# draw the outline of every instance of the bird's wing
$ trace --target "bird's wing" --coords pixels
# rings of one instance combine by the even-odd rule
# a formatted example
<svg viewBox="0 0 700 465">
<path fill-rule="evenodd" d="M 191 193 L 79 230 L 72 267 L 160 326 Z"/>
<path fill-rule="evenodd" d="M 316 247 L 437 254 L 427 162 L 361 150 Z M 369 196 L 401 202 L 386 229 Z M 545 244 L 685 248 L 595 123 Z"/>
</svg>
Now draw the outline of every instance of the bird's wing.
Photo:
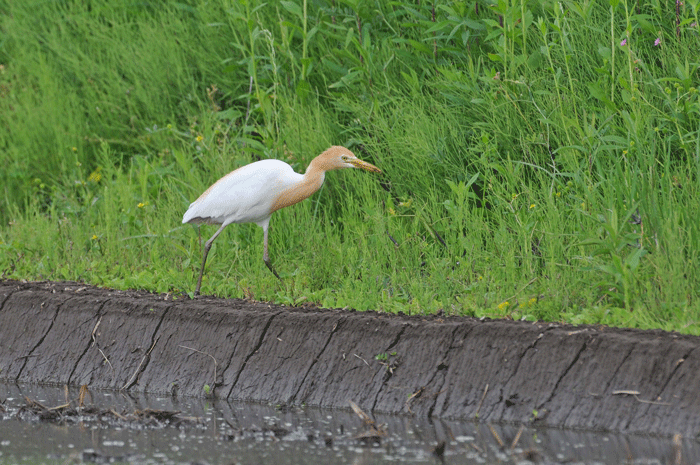
<svg viewBox="0 0 700 465">
<path fill-rule="evenodd" d="M 294 172 L 290 165 L 278 160 L 262 160 L 242 167 L 228 174 L 217 181 L 195 201 L 191 204 L 183 218 L 183 223 L 193 222 L 230 223 L 260 222 L 271 215 L 271 206 L 278 193 L 302 179 L 302 175 Z"/>
</svg>

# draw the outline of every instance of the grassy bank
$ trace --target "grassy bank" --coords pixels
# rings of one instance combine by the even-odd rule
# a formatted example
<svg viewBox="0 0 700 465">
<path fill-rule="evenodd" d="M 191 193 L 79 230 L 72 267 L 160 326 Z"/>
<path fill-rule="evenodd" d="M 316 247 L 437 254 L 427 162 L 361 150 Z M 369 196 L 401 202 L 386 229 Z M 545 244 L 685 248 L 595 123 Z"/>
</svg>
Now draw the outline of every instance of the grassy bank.
<svg viewBox="0 0 700 465">
<path fill-rule="evenodd" d="M 330 173 L 323 189 L 309 200 L 274 214 L 269 245 L 273 264 L 285 280 L 282 286 L 262 263 L 262 231 L 255 225 L 230 225 L 212 247 L 202 292 L 292 304 L 305 303 L 376 310 L 536 319 L 700 332 L 700 188 L 700 134 L 698 2 L 495 2 L 292 1 L 288 2 L 96 2 L 0 2 L 0 143 L 1 151 L 0 272 L 12 279 L 68 279 L 121 288 L 142 288 L 160 292 L 192 292 L 197 276 L 202 244 L 215 230 L 180 224 L 187 205 L 224 173 L 260 158 L 280 158 L 303 172 L 310 160 L 330 145 L 344 145 L 383 170 L 383 175 L 344 171 Z"/>
</svg>

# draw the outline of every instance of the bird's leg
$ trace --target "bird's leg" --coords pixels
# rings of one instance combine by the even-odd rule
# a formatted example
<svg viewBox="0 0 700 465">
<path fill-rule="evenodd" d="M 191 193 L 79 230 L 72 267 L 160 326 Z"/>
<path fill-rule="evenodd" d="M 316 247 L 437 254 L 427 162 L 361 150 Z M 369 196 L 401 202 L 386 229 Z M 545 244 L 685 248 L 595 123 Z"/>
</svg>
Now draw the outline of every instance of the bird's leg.
<svg viewBox="0 0 700 465">
<path fill-rule="evenodd" d="M 209 240 L 205 244 L 201 268 L 196 288 L 194 295 L 196 296 L 200 294 L 201 283 L 202 281 L 204 269 L 208 253 L 210 249 L 213 242 L 216 238 L 222 231 L 225 228 L 226 224 L 222 224 L 221 226 Z"/>
<path fill-rule="evenodd" d="M 268 229 L 266 226 L 264 229 L 264 252 L 263 259 L 266 265 L 271 272 L 283 283 L 281 278 L 272 266 L 269 259 L 268 248 Z"/>
</svg>

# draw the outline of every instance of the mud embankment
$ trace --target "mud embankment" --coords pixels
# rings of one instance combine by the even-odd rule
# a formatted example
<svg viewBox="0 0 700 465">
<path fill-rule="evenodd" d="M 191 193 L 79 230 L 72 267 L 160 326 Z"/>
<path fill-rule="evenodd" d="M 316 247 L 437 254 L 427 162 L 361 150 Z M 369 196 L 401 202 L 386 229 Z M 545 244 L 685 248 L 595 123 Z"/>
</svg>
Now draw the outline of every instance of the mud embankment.
<svg viewBox="0 0 700 465">
<path fill-rule="evenodd" d="M 462 318 L 408 317 L 369 312 L 284 307 L 244 301 L 200 298 L 196 300 L 132 291 L 112 291 L 74 283 L 23 283 L 0 280 L 0 382 L 85 385 L 92 389 L 110 389 L 193 396 L 211 395 L 227 399 L 347 409 L 349 400 L 368 411 L 494 422 L 503 421 L 576 428 L 697 437 L 700 432 L 700 338 L 664 332 Z"/>
</svg>

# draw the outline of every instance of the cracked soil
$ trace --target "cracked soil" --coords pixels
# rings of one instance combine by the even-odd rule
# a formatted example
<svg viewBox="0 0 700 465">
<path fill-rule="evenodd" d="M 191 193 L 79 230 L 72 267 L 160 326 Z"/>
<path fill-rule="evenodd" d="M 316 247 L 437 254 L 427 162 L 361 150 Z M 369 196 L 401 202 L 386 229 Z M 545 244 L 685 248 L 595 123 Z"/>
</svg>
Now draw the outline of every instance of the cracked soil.
<svg viewBox="0 0 700 465">
<path fill-rule="evenodd" d="M 700 431 L 700 337 L 667 332 L 457 317 L 411 316 L 306 307 L 287 307 L 234 299 L 172 297 L 139 291 L 116 291 L 70 282 L 26 283 L 0 280 L 0 382 L 78 386 L 188 396 L 211 396 L 235 400 L 348 409 L 350 400 L 366 411 L 492 422 L 532 423 L 549 426 L 698 438 Z"/>
</svg>

